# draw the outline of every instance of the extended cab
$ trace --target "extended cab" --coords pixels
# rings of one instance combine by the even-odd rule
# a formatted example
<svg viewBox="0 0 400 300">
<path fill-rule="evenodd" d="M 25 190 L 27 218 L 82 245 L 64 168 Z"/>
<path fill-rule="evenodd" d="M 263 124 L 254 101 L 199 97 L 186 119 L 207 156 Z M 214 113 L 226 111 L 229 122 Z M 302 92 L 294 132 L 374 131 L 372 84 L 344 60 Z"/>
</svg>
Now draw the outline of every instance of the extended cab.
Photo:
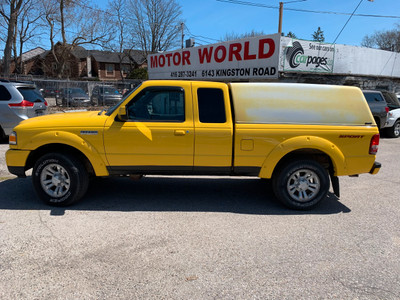
<svg viewBox="0 0 400 300">
<path fill-rule="evenodd" d="M 7 152 L 6 159 L 9 171 L 23 178 L 28 169 L 33 168 L 32 177 L 36 192 L 46 203 L 54 205 L 68 205 L 82 198 L 87 190 L 90 176 L 133 175 L 155 174 L 242 175 L 271 179 L 275 195 L 288 207 L 296 209 L 311 209 L 327 196 L 330 185 L 330 176 L 335 194 L 339 196 L 339 176 L 365 173 L 376 174 L 381 166 L 375 160 L 379 142 L 378 129 L 361 90 L 353 87 L 295 84 L 267 83 L 228 83 L 181 81 L 145 81 L 116 105 L 105 112 L 81 112 L 43 116 L 21 122 L 10 136 L 10 148 Z"/>
</svg>

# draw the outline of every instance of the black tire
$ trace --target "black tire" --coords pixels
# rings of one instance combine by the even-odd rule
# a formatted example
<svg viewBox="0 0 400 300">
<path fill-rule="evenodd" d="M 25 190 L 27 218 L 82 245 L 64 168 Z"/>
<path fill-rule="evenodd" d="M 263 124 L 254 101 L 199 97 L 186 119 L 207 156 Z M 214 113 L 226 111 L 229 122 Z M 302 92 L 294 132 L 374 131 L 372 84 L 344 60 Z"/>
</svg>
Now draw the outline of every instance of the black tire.
<svg viewBox="0 0 400 300">
<path fill-rule="evenodd" d="M 89 179 L 88 172 L 81 161 L 67 154 L 55 153 L 49 153 L 39 158 L 35 163 L 32 174 L 33 185 L 39 197 L 47 204 L 55 206 L 67 206 L 76 202 L 82 198 L 88 189 Z"/>
<path fill-rule="evenodd" d="M 6 143 L 7 141 L 7 137 L 4 132 L 4 131 L 0 125 L 0 143 Z"/>
<path fill-rule="evenodd" d="M 385 134 L 389 137 L 394 138 L 398 138 L 400 135 L 400 120 L 396 120 L 396 121 L 392 127 L 387 128 L 383 129 L 385 130 Z"/>
<path fill-rule="evenodd" d="M 96 100 L 92 97 L 90 101 L 92 107 L 93 106 L 98 106 L 98 102 L 96 101 L 94 101 Z"/>
<path fill-rule="evenodd" d="M 313 208 L 326 198 L 330 185 L 329 176 L 327 170 L 323 168 L 320 164 L 313 160 L 301 160 L 297 161 L 290 161 L 279 170 L 273 177 L 273 190 L 276 197 L 286 206 L 292 209 L 301 210 L 308 210 Z"/>
</svg>

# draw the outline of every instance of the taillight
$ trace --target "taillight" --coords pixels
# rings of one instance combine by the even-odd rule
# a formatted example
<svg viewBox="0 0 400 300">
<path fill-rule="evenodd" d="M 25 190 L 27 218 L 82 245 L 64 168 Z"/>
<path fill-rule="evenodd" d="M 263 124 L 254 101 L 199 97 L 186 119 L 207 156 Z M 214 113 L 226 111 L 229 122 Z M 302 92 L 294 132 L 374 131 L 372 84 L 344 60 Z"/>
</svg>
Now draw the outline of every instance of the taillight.
<svg viewBox="0 0 400 300">
<path fill-rule="evenodd" d="M 379 134 L 375 134 L 371 139 L 369 151 L 369 154 L 374 155 L 376 155 L 378 150 L 380 136 Z"/>
<path fill-rule="evenodd" d="M 22 100 L 22 102 L 18 103 L 11 103 L 7 105 L 10 107 L 33 107 L 34 105 L 34 103 L 26 100 Z"/>
<path fill-rule="evenodd" d="M 389 107 L 386 106 L 385 109 L 387 114 L 389 111 Z"/>
<path fill-rule="evenodd" d="M 48 105 L 47 101 L 44 102 L 45 106 L 49 106 Z"/>
</svg>

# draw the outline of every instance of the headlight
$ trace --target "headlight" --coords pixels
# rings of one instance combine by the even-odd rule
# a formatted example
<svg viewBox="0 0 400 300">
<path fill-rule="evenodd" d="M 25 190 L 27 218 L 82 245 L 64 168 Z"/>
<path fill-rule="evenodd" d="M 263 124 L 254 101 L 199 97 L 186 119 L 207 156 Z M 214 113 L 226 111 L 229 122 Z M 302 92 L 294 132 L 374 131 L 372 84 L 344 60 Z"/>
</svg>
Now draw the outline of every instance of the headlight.
<svg viewBox="0 0 400 300">
<path fill-rule="evenodd" d="M 12 145 L 17 145 L 17 134 L 14 130 L 9 136 L 9 144 Z"/>
</svg>

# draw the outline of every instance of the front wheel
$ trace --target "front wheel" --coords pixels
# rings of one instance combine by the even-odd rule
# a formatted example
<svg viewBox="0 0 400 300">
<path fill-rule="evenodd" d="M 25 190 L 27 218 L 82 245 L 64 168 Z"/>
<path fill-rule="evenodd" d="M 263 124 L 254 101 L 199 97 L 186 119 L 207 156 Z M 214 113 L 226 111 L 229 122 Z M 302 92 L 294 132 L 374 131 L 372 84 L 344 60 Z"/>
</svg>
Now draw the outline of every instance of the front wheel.
<svg viewBox="0 0 400 300">
<path fill-rule="evenodd" d="M 276 196 L 284 205 L 290 208 L 300 210 L 306 210 L 314 208 L 317 205 L 325 198 L 329 190 L 330 185 L 328 172 L 318 162 L 311 160 L 301 160 L 297 161 L 292 161 L 283 166 L 284 167 L 273 176 L 273 189 Z"/>
<path fill-rule="evenodd" d="M 33 169 L 32 176 L 33 184 L 36 191 L 40 198 L 47 204 L 55 206 L 67 206 L 81 199 L 87 190 L 89 181 L 87 171 L 84 166 L 80 161 L 69 155 L 58 153 L 49 153 L 38 159 Z"/>
</svg>

